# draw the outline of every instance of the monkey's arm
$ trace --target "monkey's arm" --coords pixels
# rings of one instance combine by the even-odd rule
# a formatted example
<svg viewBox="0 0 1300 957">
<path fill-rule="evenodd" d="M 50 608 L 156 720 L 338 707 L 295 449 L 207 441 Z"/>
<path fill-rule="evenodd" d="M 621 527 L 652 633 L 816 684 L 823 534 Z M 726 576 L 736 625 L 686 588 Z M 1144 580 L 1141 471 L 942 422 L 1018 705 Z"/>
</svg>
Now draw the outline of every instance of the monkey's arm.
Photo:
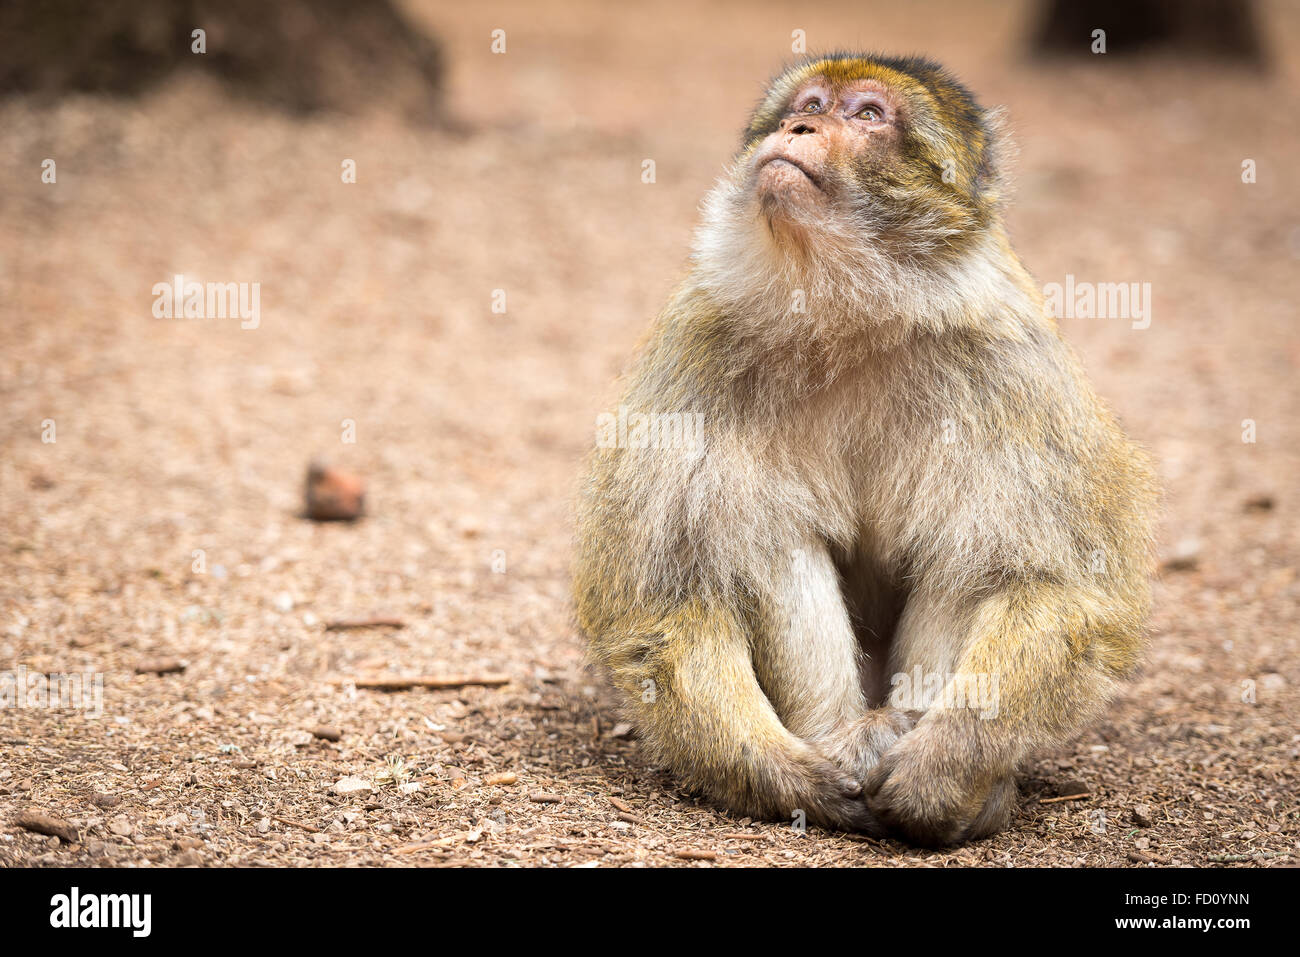
<svg viewBox="0 0 1300 957">
<path fill-rule="evenodd" d="M 931 607 L 923 617 L 925 626 L 937 634 L 945 631 L 962 639 L 954 674 L 944 691 L 960 705 L 964 691 L 983 683 L 997 691 L 992 701 L 945 708 L 943 698 L 933 704 L 916 727 L 887 752 L 865 781 L 868 803 L 884 825 L 919 844 L 939 846 L 992 833 L 1005 826 L 1014 808 L 1016 767 L 1033 749 L 1062 742 L 1080 730 L 1112 697 L 1118 678 L 1133 667 L 1139 644 L 1139 616 L 1114 600 L 1079 588 L 1032 580 L 1012 585 L 966 609 Z"/>
</svg>

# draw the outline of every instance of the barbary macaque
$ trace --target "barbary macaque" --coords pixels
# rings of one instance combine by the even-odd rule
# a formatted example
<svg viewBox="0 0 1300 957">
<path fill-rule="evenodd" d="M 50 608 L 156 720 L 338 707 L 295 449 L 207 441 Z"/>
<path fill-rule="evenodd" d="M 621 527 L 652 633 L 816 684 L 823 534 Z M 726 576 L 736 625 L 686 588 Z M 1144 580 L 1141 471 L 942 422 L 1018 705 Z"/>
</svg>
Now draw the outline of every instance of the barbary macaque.
<svg viewBox="0 0 1300 957">
<path fill-rule="evenodd" d="M 807 822 L 940 846 L 993 834 L 1008 825 L 1016 804 L 1015 769 L 1038 748 L 1061 744 L 1102 711 L 1141 654 L 1156 488 L 1148 457 L 1124 436 L 1047 314 L 1042 294 L 1012 249 L 1000 216 L 1005 163 L 997 119 L 945 70 L 927 60 L 839 54 L 800 62 L 777 78 L 752 116 L 734 163 L 706 199 L 688 275 L 663 310 L 625 381 L 620 406 L 644 415 L 681 413 L 700 417 L 699 442 L 601 442 L 580 497 L 574 579 L 578 620 L 596 659 L 607 666 L 650 757 L 736 814 Z"/>
</svg>

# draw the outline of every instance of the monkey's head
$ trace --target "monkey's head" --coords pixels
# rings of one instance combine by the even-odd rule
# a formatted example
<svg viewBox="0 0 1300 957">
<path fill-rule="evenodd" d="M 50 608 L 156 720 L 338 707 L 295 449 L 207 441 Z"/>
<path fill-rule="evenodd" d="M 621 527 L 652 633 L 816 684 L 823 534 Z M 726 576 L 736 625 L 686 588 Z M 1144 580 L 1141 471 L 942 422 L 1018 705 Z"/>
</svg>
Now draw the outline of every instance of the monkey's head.
<svg viewBox="0 0 1300 957">
<path fill-rule="evenodd" d="M 840 317 L 931 314 L 940 323 L 966 291 L 981 284 L 972 277 L 988 259 L 971 251 L 988 250 L 996 239 L 1000 185 L 996 170 L 997 122 L 958 81 L 936 64 L 924 59 L 837 54 L 810 58 L 787 69 L 772 84 L 750 120 L 733 167 L 707 199 L 694 257 L 700 282 L 730 313 L 785 311 L 792 294 L 818 300 L 816 316 L 791 316 L 787 328 L 832 320 L 826 304 L 834 302 Z M 831 327 L 842 333 L 855 323 L 840 322 Z"/>
<path fill-rule="evenodd" d="M 943 242 L 987 225 L 997 204 L 997 185 L 993 170 L 993 133 L 989 117 L 968 91 L 940 66 L 927 60 L 837 55 L 802 62 L 778 77 L 749 122 L 739 160 L 764 214 L 776 225 L 803 225 L 829 216 L 856 221 L 885 240 Z"/>
<path fill-rule="evenodd" d="M 909 246 L 951 243 L 987 225 L 996 207 L 997 193 L 992 154 L 993 134 L 988 115 L 961 84 L 935 63 L 920 59 L 895 59 L 839 54 L 800 62 L 775 80 L 748 124 L 737 164 L 762 213 L 774 228 L 814 229 L 829 219 L 840 225 L 858 225 L 880 240 Z"/>
</svg>

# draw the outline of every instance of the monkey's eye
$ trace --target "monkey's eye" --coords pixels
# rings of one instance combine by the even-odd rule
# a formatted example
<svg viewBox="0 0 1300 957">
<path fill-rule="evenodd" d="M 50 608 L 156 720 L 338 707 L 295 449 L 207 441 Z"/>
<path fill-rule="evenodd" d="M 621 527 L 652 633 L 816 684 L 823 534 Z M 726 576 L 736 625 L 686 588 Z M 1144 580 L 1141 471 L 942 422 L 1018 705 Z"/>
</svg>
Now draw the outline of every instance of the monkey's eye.
<svg viewBox="0 0 1300 957">
<path fill-rule="evenodd" d="M 879 122 L 883 121 L 883 114 L 879 107 L 872 105 L 867 105 L 857 113 L 857 117 L 861 118 L 870 122 Z"/>
<path fill-rule="evenodd" d="M 808 101 L 802 108 L 801 112 L 806 113 L 815 113 L 820 111 L 822 103 L 819 99 L 814 98 Z"/>
</svg>

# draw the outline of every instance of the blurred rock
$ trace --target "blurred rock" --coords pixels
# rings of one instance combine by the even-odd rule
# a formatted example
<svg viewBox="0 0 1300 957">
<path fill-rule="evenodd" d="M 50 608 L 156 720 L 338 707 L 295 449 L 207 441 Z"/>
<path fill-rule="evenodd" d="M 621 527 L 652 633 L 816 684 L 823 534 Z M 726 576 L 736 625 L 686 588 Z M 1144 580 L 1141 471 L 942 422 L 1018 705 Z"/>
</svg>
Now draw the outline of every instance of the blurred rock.
<svg viewBox="0 0 1300 957">
<path fill-rule="evenodd" d="M 1200 543 L 1197 538 L 1189 536 L 1181 539 L 1163 557 L 1161 568 L 1168 571 L 1181 571 L 1192 570 L 1198 566 L 1200 558 Z"/>
<path fill-rule="evenodd" d="M 1250 497 L 1243 503 L 1243 510 L 1247 512 L 1265 512 L 1273 510 L 1275 503 L 1273 496 L 1267 493 L 1261 493 Z"/>
<path fill-rule="evenodd" d="M 351 521 L 360 517 L 364 510 L 365 484 L 359 477 L 314 461 L 308 469 L 305 492 L 305 505 L 307 517 L 317 521 Z"/>
</svg>

